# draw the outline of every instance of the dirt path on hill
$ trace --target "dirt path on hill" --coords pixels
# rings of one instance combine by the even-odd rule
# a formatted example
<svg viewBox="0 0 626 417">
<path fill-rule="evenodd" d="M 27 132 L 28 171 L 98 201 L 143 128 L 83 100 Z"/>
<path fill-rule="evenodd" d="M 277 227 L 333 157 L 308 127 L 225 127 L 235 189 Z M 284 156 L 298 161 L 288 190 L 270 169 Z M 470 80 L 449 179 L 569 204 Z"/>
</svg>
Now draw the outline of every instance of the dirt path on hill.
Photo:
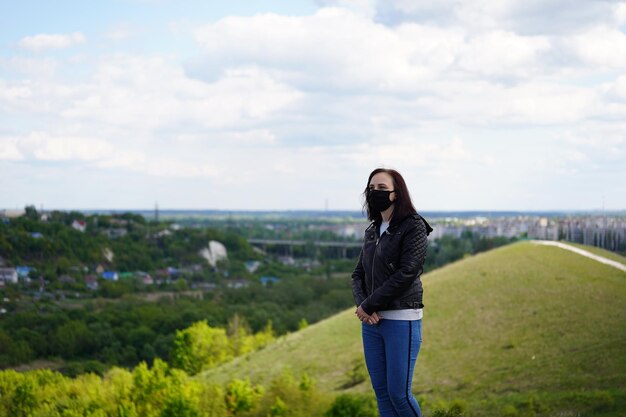
<svg viewBox="0 0 626 417">
<path fill-rule="evenodd" d="M 616 261 L 594 254 L 590 252 L 568 244 L 561 242 L 552 241 L 544 240 L 531 240 L 532 243 L 544 245 L 555 246 L 559 247 L 563 249 L 571 251 L 583 256 L 590 258 L 602 263 L 616 268 L 626 272 L 626 265 Z"/>
</svg>

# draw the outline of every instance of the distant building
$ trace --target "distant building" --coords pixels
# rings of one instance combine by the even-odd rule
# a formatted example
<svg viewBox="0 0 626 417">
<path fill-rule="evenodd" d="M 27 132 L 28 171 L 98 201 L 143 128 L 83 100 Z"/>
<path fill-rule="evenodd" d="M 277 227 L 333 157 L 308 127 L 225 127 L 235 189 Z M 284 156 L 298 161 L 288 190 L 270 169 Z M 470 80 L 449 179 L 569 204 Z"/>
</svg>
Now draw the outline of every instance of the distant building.
<svg viewBox="0 0 626 417">
<path fill-rule="evenodd" d="M 189 273 L 191 274 L 201 272 L 203 271 L 203 266 L 200 264 L 192 264 L 184 267 L 179 270 L 182 273 Z"/>
<path fill-rule="evenodd" d="M 295 263 L 295 259 L 291 256 L 278 256 L 277 260 L 281 263 L 286 266 L 294 266 L 296 262 Z"/>
<path fill-rule="evenodd" d="M 111 229 L 107 229 L 107 236 L 111 239 L 116 239 L 125 236 L 127 233 L 127 229 L 123 228 L 113 228 Z"/>
<path fill-rule="evenodd" d="M 17 272 L 19 278 L 25 279 L 28 278 L 30 272 L 34 270 L 35 270 L 35 268 L 27 266 L 18 266 L 15 268 Z"/>
<path fill-rule="evenodd" d="M 88 289 L 93 290 L 97 290 L 99 286 L 97 276 L 93 275 L 87 275 L 85 278 L 85 284 Z"/>
<path fill-rule="evenodd" d="M 215 283 L 199 282 L 201 283 L 193 283 L 191 288 L 204 291 L 211 291 L 215 289 L 217 287 Z"/>
<path fill-rule="evenodd" d="M 5 283 L 17 283 L 18 281 L 18 274 L 16 269 L 14 268 L 0 268 L 0 282 Z"/>
<path fill-rule="evenodd" d="M 119 275 L 117 272 L 113 271 L 103 271 L 101 275 L 103 279 L 111 281 L 118 281 L 119 279 Z"/>
<path fill-rule="evenodd" d="M 151 275 L 146 272 L 141 271 L 137 271 L 135 274 L 144 285 L 152 285 L 154 284 L 154 280 L 151 276 Z"/>
<path fill-rule="evenodd" d="M 82 220 L 74 220 L 71 226 L 73 228 L 81 232 L 85 232 L 87 225 L 86 221 Z"/>
<path fill-rule="evenodd" d="M 249 281 L 244 279 L 231 279 L 226 282 L 226 286 L 229 288 L 237 289 L 242 288 L 244 288 L 249 286 Z"/>
<path fill-rule="evenodd" d="M 168 229 L 164 229 L 164 230 L 158 232 L 153 236 L 157 237 L 160 237 L 172 235 L 172 232 Z"/>
<path fill-rule="evenodd" d="M 77 281 L 74 278 L 68 275 L 63 275 L 59 277 L 59 282 L 62 283 L 69 284 L 73 284 Z"/>
<path fill-rule="evenodd" d="M 249 271 L 247 272 L 253 273 L 257 271 L 261 264 L 261 262 L 259 261 L 253 260 L 255 261 L 246 261 L 244 264 L 245 268 Z"/>
<path fill-rule="evenodd" d="M 0 217 L 5 218 L 16 218 L 21 216 L 25 214 L 26 213 L 25 209 L 18 209 L 16 210 L 0 210 Z"/>
<path fill-rule="evenodd" d="M 131 279 L 135 277 L 135 274 L 132 272 L 122 272 L 118 274 L 119 279 Z"/>
<path fill-rule="evenodd" d="M 264 286 L 271 282 L 273 284 L 277 283 L 281 280 L 277 277 L 273 276 L 262 276 L 261 278 L 260 276 L 260 281 Z"/>
<path fill-rule="evenodd" d="M 110 224 L 112 224 L 122 226 L 127 226 L 129 222 L 128 220 L 124 219 L 119 219 L 114 217 L 109 220 Z"/>
<path fill-rule="evenodd" d="M 37 239 L 42 238 L 43 236 L 43 234 L 39 232 L 34 232 L 30 233 L 31 237 Z"/>
</svg>

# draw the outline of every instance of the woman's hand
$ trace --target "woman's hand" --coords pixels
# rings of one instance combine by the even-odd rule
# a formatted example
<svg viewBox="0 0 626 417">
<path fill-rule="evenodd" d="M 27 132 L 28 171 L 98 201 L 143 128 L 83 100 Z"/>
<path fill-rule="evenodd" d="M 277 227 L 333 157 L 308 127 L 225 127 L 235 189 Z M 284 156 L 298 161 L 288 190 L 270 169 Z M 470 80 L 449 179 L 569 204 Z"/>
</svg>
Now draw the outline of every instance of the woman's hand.
<svg viewBox="0 0 626 417">
<path fill-rule="evenodd" d="M 360 306 L 356 309 L 355 313 L 359 319 L 361 321 L 364 323 L 374 325 L 372 324 L 376 324 L 380 321 L 381 317 L 377 314 L 379 313 L 375 312 L 371 315 L 369 315 L 363 310 L 361 306 Z"/>
<path fill-rule="evenodd" d="M 370 324 L 378 324 L 378 322 L 383 318 L 376 312 L 374 312 L 370 317 Z"/>
</svg>

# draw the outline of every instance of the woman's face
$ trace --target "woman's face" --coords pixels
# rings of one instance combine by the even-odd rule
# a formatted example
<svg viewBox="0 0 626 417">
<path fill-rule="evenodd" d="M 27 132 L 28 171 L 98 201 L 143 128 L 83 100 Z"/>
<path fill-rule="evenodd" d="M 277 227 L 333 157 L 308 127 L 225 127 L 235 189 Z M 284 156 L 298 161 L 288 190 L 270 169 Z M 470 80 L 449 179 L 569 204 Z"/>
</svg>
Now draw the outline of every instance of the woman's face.
<svg viewBox="0 0 626 417">
<path fill-rule="evenodd" d="M 393 184 L 393 180 L 390 174 L 383 172 L 379 172 L 372 177 L 369 184 L 369 190 L 375 190 L 394 191 L 395 189 Z M 389 197 L 390 201 L 394 201 L 396 198 L 396 193 L 391 193 Z"/>
</svg>

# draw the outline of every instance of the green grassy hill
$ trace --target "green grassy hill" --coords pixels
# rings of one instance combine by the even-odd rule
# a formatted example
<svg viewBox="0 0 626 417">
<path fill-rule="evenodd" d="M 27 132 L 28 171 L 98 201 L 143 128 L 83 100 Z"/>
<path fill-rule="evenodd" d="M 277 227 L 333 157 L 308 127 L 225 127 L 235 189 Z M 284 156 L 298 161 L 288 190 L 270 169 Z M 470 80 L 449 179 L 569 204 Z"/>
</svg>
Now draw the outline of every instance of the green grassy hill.
<svg viewBox="0 0 626 417">
<path fill-rule="evenodd" d="M 413 390 L 427 405 L 460 399 L 476 415 L 561 415 L 565 416 L 592 415 L 620 416 L 620 409 L 626 409 L 626 273 L 563 249 L 522 242 L 464 259 L 423 276 L 425 291 L 422 347 L 415 371 Z M 305 372 L 316 379 L 321 389 L 341 393 L 349 371 L 361 357 L 360 323 L 351 309 L 281 339 L 274 345 L 202 374 L 198 378 L 223 382 L 236 377 L 265 383 L 286 368 L 297 374 Z M 369 379 L 347 391 L 370 392 Z"/>
</svg>

